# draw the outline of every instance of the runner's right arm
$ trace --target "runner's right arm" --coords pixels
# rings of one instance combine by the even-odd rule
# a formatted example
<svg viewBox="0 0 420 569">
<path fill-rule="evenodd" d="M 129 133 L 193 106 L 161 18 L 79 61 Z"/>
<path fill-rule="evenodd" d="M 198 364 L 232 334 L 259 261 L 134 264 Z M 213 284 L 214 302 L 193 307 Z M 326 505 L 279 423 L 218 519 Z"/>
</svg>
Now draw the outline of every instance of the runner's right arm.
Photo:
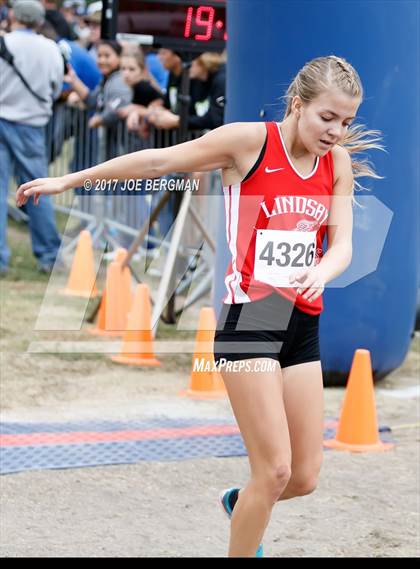
<svg viewBox="0 0 420 569">
<path fill-rule="evenodd" d="M 41 178 L 25 183 L 18 188 L 16 196 L 16 202 L 18 206 L 24 205 L 30 196 L 34 196 L 36 203 L 41 195 L 47 195 L 58 194 L 75 187 L 82 187 L 87 179 L 91 182 L 93 188 L 96 180 L 109 180 L 144 179 L 157 178 L 175 172 L 211 171 L 217 169 L 227 169 L 235 167 L 235 155 L 242 151 L 252 142 L 252 123 L 232 123 L 218 128 L 197 139 L 162 149 L 147 149 L 124 155 L 87 169 L 55 178 Z"/>
</svg>

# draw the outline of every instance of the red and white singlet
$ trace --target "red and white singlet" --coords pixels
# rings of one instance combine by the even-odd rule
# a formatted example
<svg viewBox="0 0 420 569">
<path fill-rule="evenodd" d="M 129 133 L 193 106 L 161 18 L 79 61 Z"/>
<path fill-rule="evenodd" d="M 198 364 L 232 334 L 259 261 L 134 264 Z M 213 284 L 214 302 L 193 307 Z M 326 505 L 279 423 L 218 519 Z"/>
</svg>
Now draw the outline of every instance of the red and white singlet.
<svg viewBox="0 0 420 569">
<path fill-rule="evenodd" d="M 232 257 L 226 274 L 225 281 L 228 293 L 224 300 L 226 304 L 245 303 L 261 299 L 276 291 L 293 302 L 298 309 L 315 316 L 323 310 L 322 295 L 311 303 L 296 293 L 296 289 L 289 286 L 289 275 L 298 270 L 318 264 L 322 257 L 322 245 L 326 230 L 334 182 L 333 159 L 331 151 L 321 158 L 317 156 L 312 173 L 303 177 L 295 168 L 290 159 L 278 124 L 270 121 L 266 124 L 267 138 L 257 164 L 243 182 L 223 188 L 225 200 L 227 240 Z"/>
</svg>

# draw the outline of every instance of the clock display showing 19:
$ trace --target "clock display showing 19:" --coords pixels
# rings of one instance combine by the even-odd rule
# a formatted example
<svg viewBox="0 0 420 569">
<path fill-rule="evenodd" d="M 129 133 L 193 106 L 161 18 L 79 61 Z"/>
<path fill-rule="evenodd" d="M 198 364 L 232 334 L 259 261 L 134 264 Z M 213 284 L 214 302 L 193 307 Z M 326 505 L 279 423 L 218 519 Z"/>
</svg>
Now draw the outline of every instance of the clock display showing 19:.
<svg viewBox="0 0 420 569">
<path fill-rule="evenodd" d="M 218 31 L 223 29 L 225 25 L 223 21 L 219 19 L 215 22 L 216 11 L 213 6 L 207 6 L 201 5 L 199 6 L 188 6 L 187 10 L 184 33 L 184 38 L 191 38 L 198 41 L 208 41 L 212 39 L 220 39 L 227 40 L 227 34 L 224 30 L 222 38 L 213 35 L 215 30 Z M 197 33 L 192 36 L 192 30 L 193 26 L 196 28 L 202 28 L 204 33 Z"/>
<path fill-rule="evenodd" d="M 183 0 L 119 0 L 117 33 L 145 35 L 152 36 L 156 43 L 173 43 L 174 46 L 186 49 L 190 46 L 197 46 L 206 44 L 209 48 L 223 49 L 227 40 L 226 25 L 226 11 L 225 2 L 220 0 L 209 0 L 205 3 L 193 0 L 181 1 Z"/>
</svg>

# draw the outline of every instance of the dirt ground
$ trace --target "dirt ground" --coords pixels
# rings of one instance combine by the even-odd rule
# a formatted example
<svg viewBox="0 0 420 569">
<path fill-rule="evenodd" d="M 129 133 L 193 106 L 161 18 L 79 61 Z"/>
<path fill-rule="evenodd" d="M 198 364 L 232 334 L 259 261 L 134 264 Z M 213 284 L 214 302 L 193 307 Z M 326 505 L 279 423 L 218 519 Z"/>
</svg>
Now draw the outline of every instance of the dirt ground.
<svg viewBox="0 0 420 569">
<path fill-rule="evenodd" d="M 5 557 L 150 557 L 226 557 L 229 527 L 216 502 L 220 488 L 245 484 L 248 476 L 247 458 L 200 458 L 175 462 L 140 462 L 134 465 L 25 472 L 1 476 L 0 556 Z M 403 365 L 375 387 L 379 423 L 393 428 L 394 449 L 384 453 L 351 454 L 346 452 L 326 451 L 318 489 L 311 495 L 277 504 L 264 540 L 266 557 L 419 557 L 419 402 L 417 389 L 420 366 L 420 350 L 418 334 Z M 176 396 L 188 384 L 190 356 L 164 356 L 162 369 L 147 370 L 115 366 L 102 355 L 40 354 L 26 353 L 31 341 L 53 338 L 51 332 L 32 332 L 47 282 L 22 282 L 2 281 L 1 358 L 1 421 L 66 421 L 100 419 L 140 420 L 147 417 L 227 418 L 232 416 L 228 401 L 194 401 Z M 338 417 L 343 388 L 327 388 L 325 392 L 325 417 Z M 85 339 L 84 332 L 74 332 L 72 339 Z"/>
</svg>

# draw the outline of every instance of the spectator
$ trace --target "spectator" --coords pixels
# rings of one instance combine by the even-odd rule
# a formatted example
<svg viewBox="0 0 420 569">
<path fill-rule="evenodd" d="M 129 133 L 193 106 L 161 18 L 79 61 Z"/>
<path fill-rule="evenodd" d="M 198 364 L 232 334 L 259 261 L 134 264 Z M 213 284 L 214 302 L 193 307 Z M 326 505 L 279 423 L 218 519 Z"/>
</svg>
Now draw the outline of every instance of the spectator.
<svg viewBox="0 0 420 569">
<path fill-rule="evenodd" d="M 194 107 L 194 113 L 189 115 L 188 120 L 188 129 L 193 130 L 207 130 L 216 128 L 222 125 L 224 121 L 225 89 L 225 60 L 224 56 L 217 53 L 210 52 L 206 52 L 194 59 L 191 65 L 189 74 L 191 79 L 200 81 L 204 87 L 200 95 L 196 97 L 198 100 L 193 101 Z M 162 112 L 157 112 L 149 119 L 157 128 L 166 129 L 176 128 L 180 126 L 180 116 L 169 110 Z"/>
<path fill-rule="evenodd" d="M 97 46 L 101 39 L 101 23 L 102 13 L 100 11 L 90 14 L 86 15 L 84 19 L 89 29 L 89 34 L 87 38 L 86 48 L 91 56 L 96 62 L 97 58 Z"/>
<path fill-rule="evenodd" d="M 57 8 L 57 2 L 54 0 L 41 0 L 45 8 L 45 20 L 49 22 L 54 28 L 59 37 L 66 39 L 73 40 L 77 39 L 70 26 L 61 12 Z"/>
<path fill-rule="evenodd" d="M 134 131 L 139 132 L 141 120 L 147 113 L 147 107 L 151 104 L 163 106 L 163 94 L 152 85 L 149 79 L 149 74 L 145 66 L 145 62 L 143 54 L 139 48 L 124 51 L 121 61 L 121 71 L 123 79 L 128 86 L 132 88 L 133 92 L 132 104 L 119 111 L 119 115 L 126 120 L 128 129 Z M 140 134 L 145 135 L 143 130 Z"/>
<path fill-rule="evenodd" d="M 165 93 L 167 88 L 169 72 L 165 69 L 160 60 L 156 52 L 149 46 L 141 46 L 145 54 L 146 65 L 148 70 L 159 86 L 160 90 Z"/>
<path fill-rule="evenodd" d="M 88 35 L 88 30 L 87 26 L 82 27 L 80 26 L 81 18 L 85 13 L 86 8 L 84 0 L 64 0 L 60 11 L 64 17 L 70 27 L 72 33 L 75 38 L 79 39 L 83 39 L 84 35 Z"/>
<path fill-rule="evenodd" d="M 93 158 L 98 147 L 94 140 L 94 134 L 87 127 L 87 113 L 79 113 L 75 122 L 75 112 L 70 112 L 66 102 L 71 91 L 71 85 L 64 82 L 60 99 L 54 103 L 53 114 L 47 128 L 47 148 L 49 152 L 49 162 L 53 162 L 60 154 L 65 141 L 77 130 L 75 139 L 74 158 L 73 162 L 77 162 L 78 167 L 87 167 L 97 162 L 97 157 Z M 40 29 L 40 33 L 49 39 L 51 39 L 57 43 L 63 56 L 65 64 L 70 64 L 79 78 L 91 91 L 101 82 L 102 76 L 95 62 L 88 53 L 86 49 L 82 47 L 76 42 L 64 39 L 60 39 L 51 24 L 45 20 Z M 85 134 L 85 140 L 80 139 L 80 133 Z M 77 165 L 72 163 L 71 168 Z"/>
<path fill-rule="evenodd" d="M 77 76 L 71 68 L 65 79 L 69 82 L 87 108 L 96 110 L 95 115 L 89 119 L 89 128 L 106 127 L 106 136 L 104 142 L 104 158 L 108 159 L 117 155 L 119 151 L 117 141 L 117 128 L 119 119 L 118 110 L 131 103 L 132 91 L 123 81 L 119 67 L 122 49 L 119 43 L 111 40 L 101 40 L 98 45 L 98 66 L 103 76 L 101 83 L 96 89 L 90 90 Z"/>
<path fill-rule="evenodd" d="M 49 22 L 45 21 L 39 30 L 41 34 L 57 43 L 63 56 L 65 63 L 69 63 L 80 80 L 92 91 L 101 81 L 102 75 L 95 61 L 92 60 L 86 49 L 82 47 L 76 42 L 62 38 L 58 35 L 53 27 Z M 62 91 L 66 91 L 71 87 L 64 83 Z"/>
<path fill-rule="evenodd" d="M 196 115 L 189 117 L 188 128 L 202 130 L 213 129 L 221 126 L 224 122 L 225 93 L 226 73 L 225 56 L 217 53 L 209 52 L 205 52 L 192 61 L 190 72 L 190 78 L 199 80 L 205 84 L 206 99 L 195 102 L 195 107 Z"/>
<path fill-rule="evenodd" d="M 130 46 L 123 53 L 121 60 L 121 71 L 124 81 L 133 91 L 132 104 L 122 109 L 118 112 L 121 117 L 126 119 L 127 128 L 131 131 L 133 131 L 143 138 L 150 138 L 150 128 L 142 119 L 147 113 L 147 107 L 154 105 L 163 106 L 163 94 L 154 86 L 150 80 L 150 74 L 146 67 L 143 51 L 140 47 Z M 132 207 L 137 210 L 138 219 L 141 220 L 140 224 L 145 222 L 149 212 L 149 206 L 146 204 L 144 187 L 134 195 L 136 202 Z M 131 240 L 125 236 L 120 236 L 119 243 L 127 249 L 131 244 Z M 148 238 L 145 245 L 149 248 L 154 247 Z M 155 236 L 155 232 L 152 226 L 147 234 Z"/>
<path fill-rule="evenodd" d="M 95 89 L 98 86 L 102 79 L 102 75 L 97 64 L 90 56 L 86 49 L 80 46 L 77 42 L 64 39 L 58 39 L 58 44 L 62 52 L 66 54 L 65 57 L 67 61 L 72 67 L 77 75 L 84 84 L 91 90 Z M 69 88 L 71 86 L 64 85 L 63 89 Z"/>
<path fill-rule="evenodd" d="M 45 11 L 41 3 L 36 0 L 19 0 L 13 5 L 12 24 L 12 32 L 4 37 L 5 46 L 14 58 L 14 68 L 4 59 L 0 57 L 0 75 L 2 84 L 0 94 L 0 269 L 4 274 L 7 270 L 10 254 L 7 244 L 7 197 L 10 177 L 14 172 L 18 185 L 35 177 L 44 177 L 48 176 L 45 137 L 45 126 L 51 116 L 53 101 L 60 95 L 63 77 L 63 60 L 59 50 L 54 42 L 36 34 L 35 30 L 43 21 Z M 60 239 L 56 228 L 53 209 L 50 200 L 47 196 L 43 196 L 36 207 L 31 199 L 25 206 L 29 221 L 33 252 L 38 262 L 39 269 L 43 272 L 51 271 L 58 253 Z M 27 82 L 27 87 L 16 72 L 17 68 Z"/>
<path fill-rule="evenodd" d="M 164 102 L 164 106 L 174 114 L 179 114 L 181 110 L 179 99 L 184 66 L 182 53 L 165 47 L 161 47 L 158 52 L 159 58 L 163 66 L 169 73 L 168 82 Z M 176 200 L 174 193 L 170 200 L 163 208 L 159 216 L 159 225 L 162 236 L 167 235 L 173 223 L 176 206 L 173 202 Z M 167 110 L 153 106 L 148 112 L 145 118 L 151 124 L 159 129 L 160 127 L 158 120 L 161 114 L 166 117 Z M 195 114 L 194 103 L 197 97 L 199 82 L 195 80 L 190 82 L 190 95 L 189 114 Z M 158 135 L 167 134 L 155 129 L 155 142 L 154 147 L 168 146 L 169 141 L 169 137 Z M 154 192 L 152 199 L 152 205 L 154 208 L 162 196 L 162 191 Z M 179 133 L 171 127 L 168 128 L 172 128 L 171 137 Z M 177 139 L 174 136 L 172 143 Z"/>
<path fill-rule="evenodd" d="M 169 71 L 168 81 L 165 96 L 164 103 L 165 107 L 178 115 L 180 111 L 179 98 L 179 92 L 181 88 L 183 65 L 183 55 L 181 52 L 166 48 L 160 48 L 158 54 L 163 67 Z M 193 79 L 190 83 L 190 98 L 189 114 L 191 115 L 195 114 L 194 103 L 199 98 L 199 93 L 201 88 L 199 82 Z"/>
<path fill-rule="evenodd" d="M 202 54 L 192 62 L 189 73 L 191 81 L 190 96 L 191 94 L 190 109 L 187 119 L 187 129 L 192 130 L 205 130 L 217 128 L 223 124 L 224 118 L 225 83 L 225 58 L 220 54 L 207 52 Z M 161 50 L 164 64 L 173 66 L 170 78 L 171 83 L 168 88 L 167 109 L 152 109 L 147 116 L 147 120 L 158 129 L 174 129 L 179 128 L 181 119 L 179 106 L 177 102 L 178 96 L 177 92 L 180 82 L 173 79 L 173 73 L 179 69 L 179 64 L 175 64 L 174 57 L 164 52 L 170 50 Z M 194 172 L 191 177 L 198 182 L 199 190 L 198 195 L 202 196 L 208 193 L 210 186 L 210 177 L 208 173 Z M 196 228 L 191 226 L 187 230 L 184 236 L 190 246 L 197 241 L 198 235 Z M 198 200 L 197 208 L 200 214 L 205 205 L 204 200 Z M 197 88 L 197 82 L 201 87 Z M 176 92 L 172 91 L 175 86 Z"/>
</svg>

